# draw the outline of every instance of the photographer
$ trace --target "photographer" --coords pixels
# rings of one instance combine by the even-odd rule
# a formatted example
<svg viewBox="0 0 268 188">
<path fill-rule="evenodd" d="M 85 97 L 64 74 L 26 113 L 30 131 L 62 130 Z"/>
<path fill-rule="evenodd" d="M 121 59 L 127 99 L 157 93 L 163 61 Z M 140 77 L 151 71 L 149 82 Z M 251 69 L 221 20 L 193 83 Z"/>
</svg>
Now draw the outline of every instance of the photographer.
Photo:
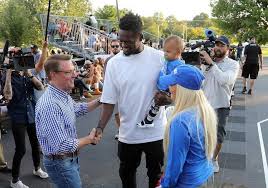
<svg viewBox="0 0 268 188">
<path fill-rule="evenodd" d="M 214 172 L 219 172 L 218 155 L 221 149 L 223 141 L 226 134 L 225 130 L 225 126 L 229 115 L 230 107 L 231 92 L 237 77 L 239 69 L 239 65 L 238 62 L 233 60 L 228 57 L 228 53 L 230 45 L 228 38 L 224 36 L 219 36 L 215 41 L 215 46 L 212 52 L 214 52 L 213 57 L 211 57 L 204 51 L 200 52 L 201 59 L 207 63 L 208 65 L 205 66 L 205 72 L 204 70 L 205 79 L 203 87 L 204 92 L 209 102 L 215 110 L 217 114 L 218 120 L 218 124 L 217 143 L 213 158 Z"/>
<path fill-rule="evenodd" d="M 10 185 L 12 187 L 27 187 L 19 179 L 19 174 L 21 161 L 26 151 L 25 136 L 25 132 L 27 131 L 30 142 L 32 149 L 32 155 L 34 166 L 33 174 L 42 178 L 46 178 L 48 177 L 47 173 L 43 172 L 40 167 L 40 155 L 39 146 L 36 134 L 35 121 L 35 110 L 34 89 L 41 90 L 43 89 L 43 85 L 37 78 L 33 76 L 30 70 L 18 71 L 14 71 L 7 68 L 5 78 L 4 95 L 8 102 L 7 109 L 8 107 L 8 113 L 11 119 L 12 125 L 12 132 L 14 137 L 15 143 L 15 153 L 13 158 L 12 171 L 12 176 L 13 178 Z M 9 61 L 6 57 L 6 64 Z"/>
</svg>

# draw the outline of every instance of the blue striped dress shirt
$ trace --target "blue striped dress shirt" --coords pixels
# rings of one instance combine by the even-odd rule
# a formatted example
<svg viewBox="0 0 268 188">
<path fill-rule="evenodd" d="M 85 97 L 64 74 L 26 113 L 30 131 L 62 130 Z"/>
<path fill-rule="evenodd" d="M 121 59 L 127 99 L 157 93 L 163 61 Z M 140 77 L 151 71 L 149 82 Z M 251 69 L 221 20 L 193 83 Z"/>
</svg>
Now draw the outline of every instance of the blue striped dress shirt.
<svg viewBox="0 0 268 188">
<path fill-rule="evenodd" d="M 69 94 L 51 85 L 49 85 L 47 89 L 38 102 L 36 106 L 36 114 L 35 119 L 37 136 L 42 149 L 44 155 L 57 154 L 76 151 L 78 147 L 78 141 L 76 129 L 75 125 L 76 117 L 83 115 L 88 112 L 88 103 L 77 103 L 73 101 Z"/>
</svg>

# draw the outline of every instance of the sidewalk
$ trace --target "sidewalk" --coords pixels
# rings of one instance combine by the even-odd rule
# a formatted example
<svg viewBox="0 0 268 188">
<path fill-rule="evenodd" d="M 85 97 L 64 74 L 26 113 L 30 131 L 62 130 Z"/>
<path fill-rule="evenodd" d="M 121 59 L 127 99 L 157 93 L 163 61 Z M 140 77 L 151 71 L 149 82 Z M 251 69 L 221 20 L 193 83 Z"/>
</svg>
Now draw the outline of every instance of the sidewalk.
<svg viewBox="0 0 268 188">
<path fill-rule="evenodd" d="M 219 159 L 221 169 L 219 174 L 215 174 L 216 185 L 223 185 L 227 183 L 231 187 L 231 185 L 237 185 L 234 187 L 246 187 L 250 188 L 254 187 L 259 188 L 265 188 L 262 161 L 257 130 L 257 122 L 268 117 L 267 109 L 268 101 L 267 92 L 268 94 L 268 58 L 264 58 L 264 68 L 259 72 L 259 76 L 255 83 L 255 87 L 253 95 L 241 94 L 243 86 L 242 82 L 242 78 L 238 78 L 235 87 L 235 94 L 233 102 L 233 108 L 231 109 L 228 123 L 226 127 L 227 135 Z M 268 131 L 266 133 L 267 136 Z"/>
</svg>

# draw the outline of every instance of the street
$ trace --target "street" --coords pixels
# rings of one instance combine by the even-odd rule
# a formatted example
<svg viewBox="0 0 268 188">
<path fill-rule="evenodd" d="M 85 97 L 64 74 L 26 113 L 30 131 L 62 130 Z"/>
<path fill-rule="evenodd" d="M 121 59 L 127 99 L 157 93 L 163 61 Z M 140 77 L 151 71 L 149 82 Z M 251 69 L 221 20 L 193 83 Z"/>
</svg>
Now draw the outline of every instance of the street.
<svg viewBox="0 0 268 188">
<path fill-rule="evenodd" d="M 260 71 L 252 96 L 240 94 L 242 90 L 242 79 L 239 77 L 235 86 L 235 94 L 232 108 L 227 127 L 226 126 L 227 134 L 226 139 L 221 153 L 219 158 L 220 162 L 220 172 L 215 175 L 215 187 L 224 187 L 224 185 L 233 185 L 250 188 L 254 187 L 259 188 L 265 188 L 266 176 L 263 170 L 268 166 L 263 167 L 264 164 L 262 156 L 266 157 L 265 150 L 268 154 L 268 122 L 265 122 L 260 125 L 262 132 L 258 131 L 257 123 L 268 118 L 268 83 L 268 58 L 265 58 L 265 64 L 264 69 Z M 96 146 L 89 145 L 80 151 L 80 168 L 83 187 L 98 188 L 121 188 L 121 182 L 118 174 L 119 162 L 117 155 L 117 141 L 113 138 L 117 131 L 113 117 L 104 131 L 104 135 L 102 141 Z M 43 180 L 32 175 L 33 166 L 31 156 L 31 149 L 27 136 L 27 151 L 22 161 L 21 170 L 21 181 L 32 188 L 48 188 L 52 186 L 48 180 Z M 99 117 L 101 111 L 97 110 L 77 120 L 77 129 L 79 137 L 84 136 L 93 128 L 96 127 Z M 11 167 L 14 151 L 14 143 L 12 133 L 9 127 L 7 135 L 3 135 L 2 141 L 4 146 L 5 157 Z M 147 188 L 147 180 L 145 163 L 144 158 L 137 172 L 138 188 Z M 4 188 L 9 187 L 11 176 L 0 173 L 0 188 Z M 264 150 L 261 150 L 260 143 L 260 134 L 262 137 Z"/>
</svg>

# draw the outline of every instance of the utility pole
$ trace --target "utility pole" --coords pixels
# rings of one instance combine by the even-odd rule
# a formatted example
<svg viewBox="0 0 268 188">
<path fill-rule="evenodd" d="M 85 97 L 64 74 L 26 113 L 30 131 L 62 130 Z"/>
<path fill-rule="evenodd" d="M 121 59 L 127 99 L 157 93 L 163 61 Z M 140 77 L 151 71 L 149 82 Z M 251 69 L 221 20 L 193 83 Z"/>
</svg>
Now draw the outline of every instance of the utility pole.
<svg viewBox="0 0 268 188">
<path fill-rule="evenodd" d="M 117 12 L 117 16 L 118 24 L 120 20 L 119 11 L 118 4 L 118 0 L 116 0 L 116 6 Z"/>
</svg>

